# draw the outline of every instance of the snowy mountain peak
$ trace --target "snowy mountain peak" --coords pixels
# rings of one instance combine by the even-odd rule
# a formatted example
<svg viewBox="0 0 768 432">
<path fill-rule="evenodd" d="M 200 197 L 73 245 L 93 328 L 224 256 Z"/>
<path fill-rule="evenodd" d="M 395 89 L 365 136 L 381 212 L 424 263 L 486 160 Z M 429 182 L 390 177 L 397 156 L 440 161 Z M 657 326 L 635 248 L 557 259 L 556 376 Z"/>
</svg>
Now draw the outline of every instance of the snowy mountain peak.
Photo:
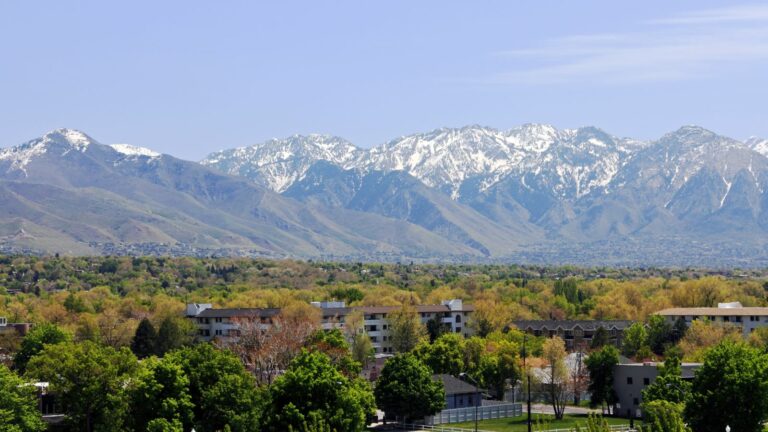
<svg viewBox="0 0 768 432">
<path fill-rule="evenodd" d="M 89 145 L 95 142 L 91 137 L 80 131 L 66 128 L 60 128 L 47 133 L 40 139 L 44 144 L 53 143 L 68 145 L 82 152 L 86 151 Z"/>
<path fill-rule="evenodd" d="M 768 156 L 768 139 L 759 138 L 759 137 L 752 136 L 745 141 L 745 145 L 746 145 L 751 149 L 765 156 Z"/>
<path fill-rule="evenodd" d="M 20 171 L 27 175 L 26 168 L 33 159 L 47 153 L 52 152 L 57 154 L 64 155 L 71 151 L 77 151 L 84 152 L 88 149 L 89 145 L 97 142 L 82 132 L 73 129 L 61 128 L 47 133 L 41 137 L 29 141 L 23 144 L 10 148 L 0 149 L 0 161 L 5 161 L 7 165 L 7 171 Z"/>
<path fill-rule="evenodd" d="M 142 147 L 126 144 L 112 144 L 109 146 L 116 151 L 122 154 L 129 156 L 135 156 L 156 157 L 161 155 L 161 154 L 150 149 Z"/>
<path fill-rule="evenodd" d="M 262 185 L 279 192 L 283 191 L 296 181 L 302 178 L 313 163 L 322 160 L 347 168 L 352 168 L 365 152 L 342 138 L 328 135 L 312 134 L 310 135 L 294 135 L 284 139 L 272 139 L 255 145 L 212 153 L 200 162 L 204 165 L 210 166 L 227 173 L 247 177 Z"/>
</svg>

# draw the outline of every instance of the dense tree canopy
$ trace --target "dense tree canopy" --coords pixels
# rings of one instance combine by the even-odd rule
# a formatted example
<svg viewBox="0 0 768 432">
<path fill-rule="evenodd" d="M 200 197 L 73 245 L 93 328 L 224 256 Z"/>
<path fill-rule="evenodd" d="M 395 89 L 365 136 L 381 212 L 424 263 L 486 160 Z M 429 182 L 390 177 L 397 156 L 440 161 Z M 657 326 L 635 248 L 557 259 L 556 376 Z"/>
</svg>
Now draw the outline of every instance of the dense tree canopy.
<svg viewBox="0 0 768 432">
<path fill-rule="evenodd" d="M 256 386 L 253 376 L 247 372 L 237 356 L 229 352 L 220 350 L 209 344 L 203 343 L 169 353 L 166 357 L 170 362 L 180 365 L 189 380 L 189 395 L 194 406 L 193 410 L 195 429 L 200 432 L 213 432 L 229 427 L 232 432 L 259 431 L 264 394 Z"/>
<path fill-rule="evenodd" d="M 35 387 L 27 384 L 4 365 L 0 365 L 0 430 L 7 432 L 40 432 L 45 430 L 46 426 L 41 417 L 38 408 Z"/>
<path fill-rule="evenodd" d="M 742 342 L 724 341 L 707 352 L 704 356 L 704 363 L 697 371 L 694 378 L 690 396 L 687 401 L 685 409 L 685 417 L 692 429 L 698 432 L 722 432 L 728 424 L 734 431 L 759 432 L 763 430 L 762 421 L 768 417 L 768 356 Z"/>
<path fill-rule="evenodd" d="M 126 391 L 130 379 L 138 369 L 137 358 L 126 348 L 119 350 L 87 341 L 80 343 L 67 342 L 47 345 L 29 361 L 25 375 L 28 379 L 36 381 L 47 381 L 67 414 L 66 423 L 71 431 L 120 431 L 125 427 L 129 404 Z"/>
<path fill-rule="evenodd" d="M 34 327 L 23 339 L 19 350 L 14 357 L 14 368 L 22 373 L 26 370 L 27 364 L 31 358 L 43 350 L 44 347 L 49 344 L 55 344 L 65 342 L 71 339 L 70 336 L 54 324 L 46 323 Z"/>
<path fill-rule="evenodd" d="M 149 425 L 153 424 L 152 428 L 172 428 L 179 426 L 188 431 L 194 426 L 193 415 L 193 405 L 189 391 L 189 380 L 181 366 L 169 358 L 159 359 L 152 357 L 143 361 L 136 377 L 133 381 L 129 390 L 130 409 L 129 422 L 136 431 L 150 429 Z"/>
<path fill-rule="evenodd" d="M 271 399 L 268 417 L 265 421 L 265 429 L 276 432 L 288 430 L 306 430 L 305 425 L 321 421 L 333 430 L 355 432 L 363 431 L 367 424 L 367 419 L 375 413 L 375 405 L 372 391 L 368 383 L 359 378 L 348 378 L 330 361 L 329 357 L 318 352 L 304 351 L 292 361 L 286 373 L 278 378 L 271 387 L 270 392 Z"/>
</svg>

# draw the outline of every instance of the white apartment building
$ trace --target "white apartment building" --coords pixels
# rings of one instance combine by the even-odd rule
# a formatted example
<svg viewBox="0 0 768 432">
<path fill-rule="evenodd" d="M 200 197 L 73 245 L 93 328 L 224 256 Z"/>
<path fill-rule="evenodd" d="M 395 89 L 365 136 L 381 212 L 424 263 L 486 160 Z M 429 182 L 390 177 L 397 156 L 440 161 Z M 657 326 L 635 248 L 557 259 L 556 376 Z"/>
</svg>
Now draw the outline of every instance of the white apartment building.
<svg viewBox="0 0 768 432">
<path fill-rule="evenodd" d="M 661 310 L 655 314 L 663 316 L 672 324 L 681 317 L 689 326 L 694 320 L 701 319 L 706 319 L 712 322 L 719 323 L 725 323 L 737 326 L 742 328 L 742 333 L 746 337 L 757 328 L 761 327 L 768 326 L 768 307 L 744 307 L 739 302 L 719 303 L 717 307 L 675 308 Z"/>
<path fill-rule="evenodd" d="M 245 319 L 251 320 L 258 319 L 265 329 L 272 324 L 272 319 L 279 314 L 280 309 L 245 308 L 214 309 L 211 304 L 188 304 L 185 315 L 194 322 L 198 329 L 198 338 L 207 342 L 214 339 L 235 338 L 239 335 L 238 321 Z M 312 302 L 313 305 L 320 308 L 322 312 L 321 326 L 325 330 L 344 328 L 346 316 L 355 310 L 363 313 L 364 327 L 377 354 L 393 353 L 390 338 L 388 315 L 393 312 L 399 310 L 399 306 L 381 306 L 347 307 L 344 302 Z M 461 299 L 443 301 L 441 305 L 423 305 L 415 306 L 422 323 L 426 325 L 431 320 L 436 320 L 443 326 L 444 330 L 461 334 L 468 338 L 474 331 L 466 324 L 475 308 L 471 305 L 464 305 Z"/>
</svg>

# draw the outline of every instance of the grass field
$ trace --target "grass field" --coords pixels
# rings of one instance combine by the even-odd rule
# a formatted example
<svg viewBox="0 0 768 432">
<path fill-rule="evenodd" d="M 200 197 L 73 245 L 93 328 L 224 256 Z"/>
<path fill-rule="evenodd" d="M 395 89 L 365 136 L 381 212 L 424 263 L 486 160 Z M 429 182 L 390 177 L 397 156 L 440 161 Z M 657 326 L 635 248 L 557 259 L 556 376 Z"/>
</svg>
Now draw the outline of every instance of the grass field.
<svg viewBox="0 0 768 432">
<path fill-rule="evenodd" d="M 570 428 L 578 424 L 585 426 L 588 415 L 574 414 L 566 414 L 562 420 L 555 420 L 553 415 L 534 414 L 532 417 L 533 427 L 533 431 L 555 429 Z M 487 431 L 502 432 L 527 432 L 526 415 L 522 416 L 502 419 L 484 420 L 478 422 L 478 429 Z M 446 425 L 445 426 L 474 429 L 474 422 L 465 422 Z M 609 424 L 628 424 L 629 420 L 618 418 L 605 417 Z M 541 423 L 540 427 L 537 423 Z"/>
</svg>

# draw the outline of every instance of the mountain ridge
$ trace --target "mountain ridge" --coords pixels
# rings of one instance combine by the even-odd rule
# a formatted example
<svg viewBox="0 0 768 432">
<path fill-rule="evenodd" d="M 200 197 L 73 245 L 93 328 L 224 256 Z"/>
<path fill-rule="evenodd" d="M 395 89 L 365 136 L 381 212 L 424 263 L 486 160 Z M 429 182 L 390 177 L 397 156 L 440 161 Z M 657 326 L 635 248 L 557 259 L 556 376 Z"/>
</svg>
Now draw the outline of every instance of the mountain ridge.
<svg viewBox="0 0 768 432">
<path fill-rule="evenodd" d="M 128 144 L 103 145 L 81 131 L 58 129 L 0 153 L 0 250 L 34 250 L 73 253 L 132 253 L 177 250 L 181 253 L 245 254 L 279 257 L 391 260 L 516 261 L 544 263 L 613 264 L 646 264 L 737 263 L 741 265 L 768 265 L 768 158 L 759 151 L 768 146 L 761 138 L 739 141 L 690 124 L 650 141 L 619 137 L 593 126 L 559 130 L 550 125 L 528 124 L 504 130 L 475 125 L 440 129 L 393 139 L 373 149 L 364 149 L 333 135 L 301 135 L 213 153 L 199 164 Z"/>
</svg>

